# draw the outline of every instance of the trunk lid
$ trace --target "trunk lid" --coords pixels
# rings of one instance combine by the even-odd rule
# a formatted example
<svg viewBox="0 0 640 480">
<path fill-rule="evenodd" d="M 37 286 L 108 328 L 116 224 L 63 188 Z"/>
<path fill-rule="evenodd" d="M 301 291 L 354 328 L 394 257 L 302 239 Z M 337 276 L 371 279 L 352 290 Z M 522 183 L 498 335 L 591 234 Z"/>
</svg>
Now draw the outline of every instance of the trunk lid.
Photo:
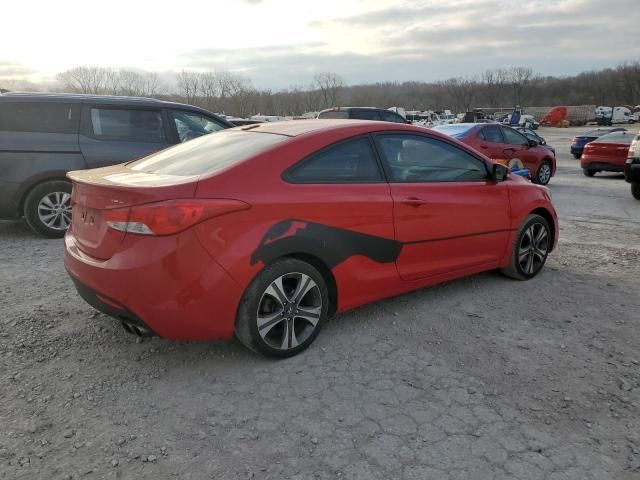
<svg viewBox="0 0 640 480">
<path fill-rule="evenodd" d="M 118 249 L 126 233 L 110 228 L 104 218 L 105 210 L 119 209 L 163 200 L 193 198 L 196 191 L 198 176 L 162 175 L 131 170 L 125 164 L 107 167 L 89 170 L 68 172 L 67 176 L 73 181 L 72 202 L 73 211 L 71 229 L 78 248 L 91 257 L 102 260 L 110 258 Z"/>
</svg>

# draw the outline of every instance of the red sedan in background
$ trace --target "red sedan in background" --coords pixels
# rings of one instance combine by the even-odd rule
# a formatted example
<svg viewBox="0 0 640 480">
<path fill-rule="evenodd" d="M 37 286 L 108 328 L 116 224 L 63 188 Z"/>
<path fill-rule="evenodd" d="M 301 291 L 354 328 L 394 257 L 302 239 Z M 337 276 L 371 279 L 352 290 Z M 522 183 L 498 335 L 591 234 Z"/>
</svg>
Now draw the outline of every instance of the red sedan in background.
<svg viewBox="0 0 640 480">
<path fill-rule="evenodd" d="M 193 140 L 128 164 L 68 173 L 73 182 L 73 220 L 65 238 L 65 265 L 81 296 L 96 308 L 116 318 L 132 333 L 178 339 L 226 339 L 235 335 L 247 346 L 266 355 L 290 356 L 306 348 L 314 340 L 328 315 L 418 288 L 491 269 L 501 269 L 509 276 L 523 280 L 533 278 L 542 268 L 558 237 L 557 217 L 546 188 L 533 185 L 452 138 L 417 127 L 381 122 L 330 120 L 311 120 L 262 124 L 232 129 Z"/>
<path fill-rule="evenodd" d="M 547 185 L 556 171 L 556 160 L 552 151 L 510 127 L 496 124 L 463 123 L 433 127 L 433 130 L 449 135 L 472 147 L 490 158 L 497 160 L 506 160 L 517 159 L 521 161 L 525 168 L 530 169 L 532 181 L 542 185 Z"/>
<path fill-rule="evenodd" d="M 634 140 L 635 134 L 625 131 L 623 132 L 617 132 L 604 135 L 593 141 L 585 145 L 581 158 L 581 166 L 585 176 L 592 177 L 597 173 L 601 171 L 614 172 L 623 172 L 631 143 Z"/>
</svg>

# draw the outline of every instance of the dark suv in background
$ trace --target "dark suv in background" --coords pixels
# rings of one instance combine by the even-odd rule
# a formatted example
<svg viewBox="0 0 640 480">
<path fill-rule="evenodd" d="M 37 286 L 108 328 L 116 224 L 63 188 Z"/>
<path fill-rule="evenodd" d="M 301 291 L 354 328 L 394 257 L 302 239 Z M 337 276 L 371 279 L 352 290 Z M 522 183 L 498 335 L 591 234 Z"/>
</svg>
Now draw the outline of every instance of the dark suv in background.
<svg viewBox="0 0 640 480">
<path fill-rule="evenodd" d="M 365 120 L 384 121 L 398 123 L 410 123 L 400 115 L 392 111 L 378 108 L 368 107 L 335 107 L 330 109 L 322 110 L 317 117 L 319 119 L 352 119 Z"/>
<path fill-rule="evenodd" d="M 31 229 L 45 236 L 61 238 L 70 222 L 71 212 L 70 200 L 71 184 L 65 177 L 67 171 L 100 167 L 129 161 L 192 138 L 234 126 L 225 120 L 205 110 L 186 105 L 144 98 L 58 94 L 0 93 L 0 219 L 15 219 L 24 216 Z"/>
</svg>

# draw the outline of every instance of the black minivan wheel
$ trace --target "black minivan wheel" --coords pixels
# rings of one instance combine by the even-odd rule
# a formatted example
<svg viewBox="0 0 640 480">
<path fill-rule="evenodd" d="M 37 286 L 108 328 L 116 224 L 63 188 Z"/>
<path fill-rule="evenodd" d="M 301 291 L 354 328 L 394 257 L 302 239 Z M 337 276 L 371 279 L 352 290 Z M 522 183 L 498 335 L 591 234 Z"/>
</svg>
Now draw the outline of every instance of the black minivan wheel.
<svg viewBox="0 0 640 480">
<path fill-rule="evenodd" d="M 43 236 L 51 238 L 59 238 L 63 236 L 71 222 L 71 183 L 61 180 L 51 180 L 38 185 L 30 191 L 25 200 L 24 205 L 24 216 L 28 225 L 37 233 Z"/>
<path fill-rule="evenodd" d="M 532 278 L 539 273 L 545 263 L 553 241 L 549 224 L 545 218 L 536 214 L 529 215 L 520 228 L 512 249 L 510 265 L 502 270 L 505 275 L 518 280 L 527 280 Z"/>
<path fill-rule="evenodd" d="M 631 186 L 631 191 L 632 195 L 636 200 L 640 200 L 640 183 L 632 183 Z"/>
<path fill-rule="evenodd" d="M 245 292 L 238 310 L 235 327 L 236 337 L 248 348 L 268 356 L 279 357 L 290 357 L 307 348 L 317 337 L 328 314 L 328 294 L 325 282 L 321 274 L 312 266 L 300 260 L 292 258 L 283 258 L 270 265 L 257 275 Z"/>
</svg>

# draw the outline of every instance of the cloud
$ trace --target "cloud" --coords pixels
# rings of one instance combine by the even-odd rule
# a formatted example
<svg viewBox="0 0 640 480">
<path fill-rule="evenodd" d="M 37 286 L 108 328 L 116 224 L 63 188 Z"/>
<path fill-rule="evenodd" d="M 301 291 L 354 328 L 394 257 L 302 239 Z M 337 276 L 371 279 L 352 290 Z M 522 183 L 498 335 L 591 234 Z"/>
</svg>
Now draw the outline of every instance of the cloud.
<svg viewBox="0 0 640 480">
<path fill-rule="evenodd" d="M 310 83 L 315 72 L 332 71 L 344 76 L 348 83 L 369 83 L 385 81 L 429 81 L 476 74 L 488 69 L 520 65 L 529 66 L 541 74 L 556 75 L 574 74 L 581 71 L 613 66 L 623 61 L 640 59 L 640 44 L 631 40 L 637 36 L 637 21 L 628 14 L 637 0 L 623 0 L 607 6 L 592 0 L 573 0 L 513 3 L 502 0 L 458 0 L 443 4 L 431 2 L 401 8 L 400 4 L 360 14 L 313 23 L 313 27 L 323 33 L 324 42 L 239 49 L 199 49 L 183 54 L 184 68 L 207 69 L 225 69 L 245 74 L 257 87 L 275 89 Z M 369 40 L 370 51 L 360 51 L 344 40 L 345 31 L 348 38 Z M 336 46 L 336 38 L 342 39 L 342 43 Z"/>
<path fill-rule="evenodd" d="M 5 79 L 17 77 L 25 77 L 33 74 L 36 72 L 35 70 L 16 63 L 4 61 L 0 61 L 0 77 Z"/>
</svg>

